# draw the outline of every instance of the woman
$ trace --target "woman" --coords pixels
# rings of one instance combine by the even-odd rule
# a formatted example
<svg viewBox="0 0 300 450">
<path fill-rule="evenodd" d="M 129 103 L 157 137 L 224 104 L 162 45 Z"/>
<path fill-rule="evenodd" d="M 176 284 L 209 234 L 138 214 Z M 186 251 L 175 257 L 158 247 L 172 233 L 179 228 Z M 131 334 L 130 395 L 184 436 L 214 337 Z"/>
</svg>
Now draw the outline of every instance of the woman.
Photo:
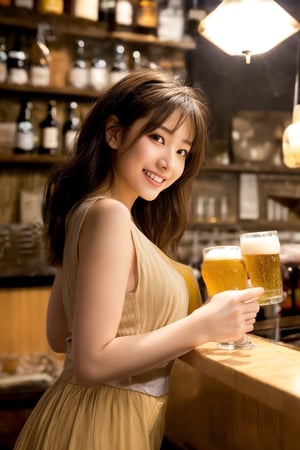
<svg viewBox="0 0 300 450">
<path fill-rule="evenodd" d="M 78 137 L 73 157 L 52 173 L 47 183 L 44 206 L 44 219 L 50 246 L 51 263 L 58 268 L 48 307 L 47 326 L 48 341 L 55 352 L 67 352 L 63 373 L 43 396 L 27 422 L 16 444 L 16 449 L 91 450 L 159 450 L 163 434 L 169 375 L 173 360 L 205 342 L 235 340 L 252 330 L 258 308 L 254 300 L 261 292 L 260 288 L 225 292 L 214 297 L 207 304 L 188 315 L 189 296 L 186 284 L 171 258 L 188 222 L 189 193 L 193 180 L 201 166 L 206 140 L 206 108 L 200 93 L 182 85 L 161 71 L 141 71 L 127 76 L 101 96 L 84 121 Z"/>
</svg>

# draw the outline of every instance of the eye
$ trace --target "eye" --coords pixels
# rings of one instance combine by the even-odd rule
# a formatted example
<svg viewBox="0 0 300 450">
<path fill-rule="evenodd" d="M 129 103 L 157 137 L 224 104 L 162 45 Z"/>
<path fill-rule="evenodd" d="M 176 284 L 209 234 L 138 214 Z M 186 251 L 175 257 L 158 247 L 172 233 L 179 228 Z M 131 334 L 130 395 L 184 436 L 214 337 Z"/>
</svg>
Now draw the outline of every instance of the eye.
<svg viewBox="0 0 300 450">
<path fill-rule="evenodd" d="M 151 133 L 150 138 L 153 140 L 159 143 L 164 144 L 164 139 L 161 135 L 157 134 L 152 134 Z"/>
<path fill-rule="evenodd" d="M 177 152 L 179 155 L 185 158 L 187 158 L 190 152 L 188 151 L 190 150 L 183 149 L 179 149 Z"/>
</svg>

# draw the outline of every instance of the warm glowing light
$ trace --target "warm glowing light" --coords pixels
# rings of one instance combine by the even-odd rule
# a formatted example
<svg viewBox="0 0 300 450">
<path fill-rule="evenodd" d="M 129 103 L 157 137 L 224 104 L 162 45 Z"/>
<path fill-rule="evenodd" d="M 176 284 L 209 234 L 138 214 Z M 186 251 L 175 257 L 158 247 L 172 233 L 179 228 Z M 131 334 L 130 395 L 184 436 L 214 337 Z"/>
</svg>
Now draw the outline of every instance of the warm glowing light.
<svg viewBox="0 0 300 450">
<path fill-rule="evenodd" d="M 291 124 L 284 130 L 282 143 L 283 157 L 284 163 L 287 167 L 294 168 L 300 167 L 300 105 L 298 104 L 294 107 L 293 116 L 293 123 Z"/>
<path fill-rule="evenodd" d="M 217 46 L 230 55 L 245 55 L 247 63 L 250 63 L 251 55 L 265 53 L 292 35 L 299 31 L 300 27 L 300 23 L 284 10 L 279 4 L 272 0 L 224 0 L 214 11 L 209 14 L 200 22 L 198 30 L 200 34 Z"/>
</svg>

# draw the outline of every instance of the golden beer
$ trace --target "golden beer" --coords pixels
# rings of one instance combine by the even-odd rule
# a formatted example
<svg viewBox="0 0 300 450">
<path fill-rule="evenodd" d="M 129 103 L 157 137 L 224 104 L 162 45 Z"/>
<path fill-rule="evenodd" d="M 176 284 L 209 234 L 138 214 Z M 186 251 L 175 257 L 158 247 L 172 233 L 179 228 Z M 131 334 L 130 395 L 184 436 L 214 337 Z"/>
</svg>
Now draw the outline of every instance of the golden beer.
<svg viewBox="0 0 300 450">
<path fill-rule="evenodd" d="M 241 235 L 240 241 L 242 254 L 246 265 L 247 271 L 253 287 L 260 286 L 264 288 L 265 292 L 258 300 L 261 305 L 264 305 L 282 302 L 282 278 L 280 260 L 280 245 L 277 232 L 273 231 L 268 231 L 266 232 L 246 233 Z"/>
<path fill-rule="evenodd" d="M 209 297 L 221 291 L 229 290 L 244 289 L 247 287 L 247 273 L 244 261 L 243 261 L 239 245 L 238 246 L 227 245 L 229 246 L 224 246 L 208 247 L 203 249 L 203 253 L 202 276 L 204 280 Z"/>
</svg>

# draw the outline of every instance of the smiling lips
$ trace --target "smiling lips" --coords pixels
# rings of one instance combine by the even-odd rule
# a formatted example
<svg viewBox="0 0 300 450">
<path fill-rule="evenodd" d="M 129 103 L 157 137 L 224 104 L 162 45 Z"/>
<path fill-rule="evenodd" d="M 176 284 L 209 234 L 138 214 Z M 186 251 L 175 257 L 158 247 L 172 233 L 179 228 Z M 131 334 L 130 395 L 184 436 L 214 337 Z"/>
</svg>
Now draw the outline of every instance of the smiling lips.
<svg viewBox="0 0 300 450">
<path fill-rule="evenodd" d="M 143 170 L 146 175 L 152 180 L 159 184 L 164 183 L 162 182 L 166 180 L 165 179 L 149 171 L 144 169 L 145 170 Z"/>
</svg>

